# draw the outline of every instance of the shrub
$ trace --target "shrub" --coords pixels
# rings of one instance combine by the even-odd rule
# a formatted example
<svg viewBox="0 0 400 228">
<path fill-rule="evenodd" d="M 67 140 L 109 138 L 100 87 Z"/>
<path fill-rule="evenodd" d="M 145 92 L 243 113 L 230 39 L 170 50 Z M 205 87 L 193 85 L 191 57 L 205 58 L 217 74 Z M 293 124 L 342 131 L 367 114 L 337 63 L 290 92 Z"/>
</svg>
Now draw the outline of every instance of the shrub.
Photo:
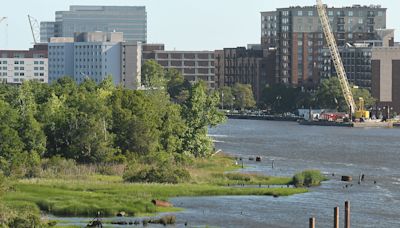
<svg viewBox="0 0 400 228">
<path fill-rule="evenodd" d="M 307 170 L 300 173 L 295 174 L 295 175 L 293 178 L 293 183 L 296 187 L 300 187 L 307 186 L 307 187 L 316 186 L 320 185 L 321 182 L 326 180 L 326 176 L 325 178 L 320 171 L 316 170 Z"/>
<path fill-rule="evenodd" d="M 136 182 L 159 183 L 170 183 L 175 184 L 185 182 L 190 180 L 190 176 L 189 172 L 185 169 L 177 167 L 173 165 L 143 165 L 135 163 L 128 166 L 123 176 L 124 181 L 129 182 Z"/>
</svg>

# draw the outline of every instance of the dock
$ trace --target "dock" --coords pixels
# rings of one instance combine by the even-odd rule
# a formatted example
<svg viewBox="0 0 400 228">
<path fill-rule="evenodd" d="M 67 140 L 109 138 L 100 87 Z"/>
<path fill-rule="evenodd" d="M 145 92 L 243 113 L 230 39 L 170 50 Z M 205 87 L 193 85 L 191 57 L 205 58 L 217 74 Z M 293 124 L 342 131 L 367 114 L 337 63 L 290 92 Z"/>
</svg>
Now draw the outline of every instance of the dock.
<svg viewBox="0 0 400 228">
<path fill-rule="evenodd" d="M 369 121 L 363 122 L 344 122 L 324 121 L 299 121 L 300 126 L 301 125 L 316 126 L 323 126 L 344 127 L 365 128 L 387 128 L 400 127 L 400 123 L 386 122 Z"/>
</svg>

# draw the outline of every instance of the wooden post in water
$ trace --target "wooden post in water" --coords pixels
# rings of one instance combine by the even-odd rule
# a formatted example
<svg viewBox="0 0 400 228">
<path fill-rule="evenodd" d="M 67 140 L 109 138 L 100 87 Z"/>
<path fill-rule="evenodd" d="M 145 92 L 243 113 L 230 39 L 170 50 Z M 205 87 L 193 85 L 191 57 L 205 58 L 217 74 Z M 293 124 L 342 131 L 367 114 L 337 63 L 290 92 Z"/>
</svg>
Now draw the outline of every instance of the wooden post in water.
<svg viewBox="0 0 400 228">
<path fill-rule="evenodd" d="M 345 201 L 345 222 L 344 227 L 346 228 L 350 228 L 350 203 L 349 201 Z"/>
<path fill-rule="evenodd" d="M 313 217 L 312 216 L 309 220 L 309 228 L 315 228 L 315 218 Z"/>
<path fill-rule="evenodd" d="M 339 228 L 339 207 L 335 207 L 334 210 L 334 228 Z"/>
</svg>

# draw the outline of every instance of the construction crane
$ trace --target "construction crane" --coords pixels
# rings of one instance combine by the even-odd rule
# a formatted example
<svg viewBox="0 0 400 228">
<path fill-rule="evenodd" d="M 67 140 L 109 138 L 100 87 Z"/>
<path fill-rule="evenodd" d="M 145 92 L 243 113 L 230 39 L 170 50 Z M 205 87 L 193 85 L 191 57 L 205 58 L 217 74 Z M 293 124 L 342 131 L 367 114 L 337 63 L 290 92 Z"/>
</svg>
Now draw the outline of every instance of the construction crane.
<svg viewBox="0 0 400 228">
<path fill-rule="evenodd" d="M 8 40 L 8 23 L 7 23 L 6 24 L 5 31 L 5 45 L 7 48 Z M 7 17 L 0 17 L 0 24 L 4 21 L 5 21 L 5 23 L 7 19 Z"/>
<path fill-rule="evenodd" d="M 40 26 L 38 22 L 38 20 L 33 17 L 29 15 L 28 14 L 28 18 L 31 30 L 34 43 L 34 44 L 38 44 L 36 43 L 40 42 Z"/>
<path fill-rule="evenodd" d="M 369 112 L 364 109 L 364 102 L 363 98 L 359 98 L 359 104 L 358 109 L 353 97 L 353 95 L 349 84 L 344 66 L 337 46 L 336 41 L 329 23 L 329 20 L 327 14 L 326 9 L 321 0 L 316 0 L 317 4 L 317 9 L 318 13 L 322 26 L 326 41 L 330 51 L 332 60 L 334 64 L 340 84 L 346 103 L 350 110 L 350 114 L 355 114 L 355 118 L 369 118 Z"/>
</svg>

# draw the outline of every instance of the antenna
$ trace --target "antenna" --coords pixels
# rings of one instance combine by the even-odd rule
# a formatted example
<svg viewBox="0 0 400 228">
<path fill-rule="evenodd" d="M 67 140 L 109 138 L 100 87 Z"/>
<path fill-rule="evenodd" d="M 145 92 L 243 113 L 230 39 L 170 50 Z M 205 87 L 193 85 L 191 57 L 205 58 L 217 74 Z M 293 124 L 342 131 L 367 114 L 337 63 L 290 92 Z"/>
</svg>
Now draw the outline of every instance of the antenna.
<svg viewBox="0 0 400 228">
<path fill-rule="evenodd" d="M 28 18 L 31 30 L 34 43 L 35 44 L 37 44 L 40 40 L 40 27 L 38 21 L 38 20 L 33 17 L 29 15 L 28 14 Z"/>
</svg>

